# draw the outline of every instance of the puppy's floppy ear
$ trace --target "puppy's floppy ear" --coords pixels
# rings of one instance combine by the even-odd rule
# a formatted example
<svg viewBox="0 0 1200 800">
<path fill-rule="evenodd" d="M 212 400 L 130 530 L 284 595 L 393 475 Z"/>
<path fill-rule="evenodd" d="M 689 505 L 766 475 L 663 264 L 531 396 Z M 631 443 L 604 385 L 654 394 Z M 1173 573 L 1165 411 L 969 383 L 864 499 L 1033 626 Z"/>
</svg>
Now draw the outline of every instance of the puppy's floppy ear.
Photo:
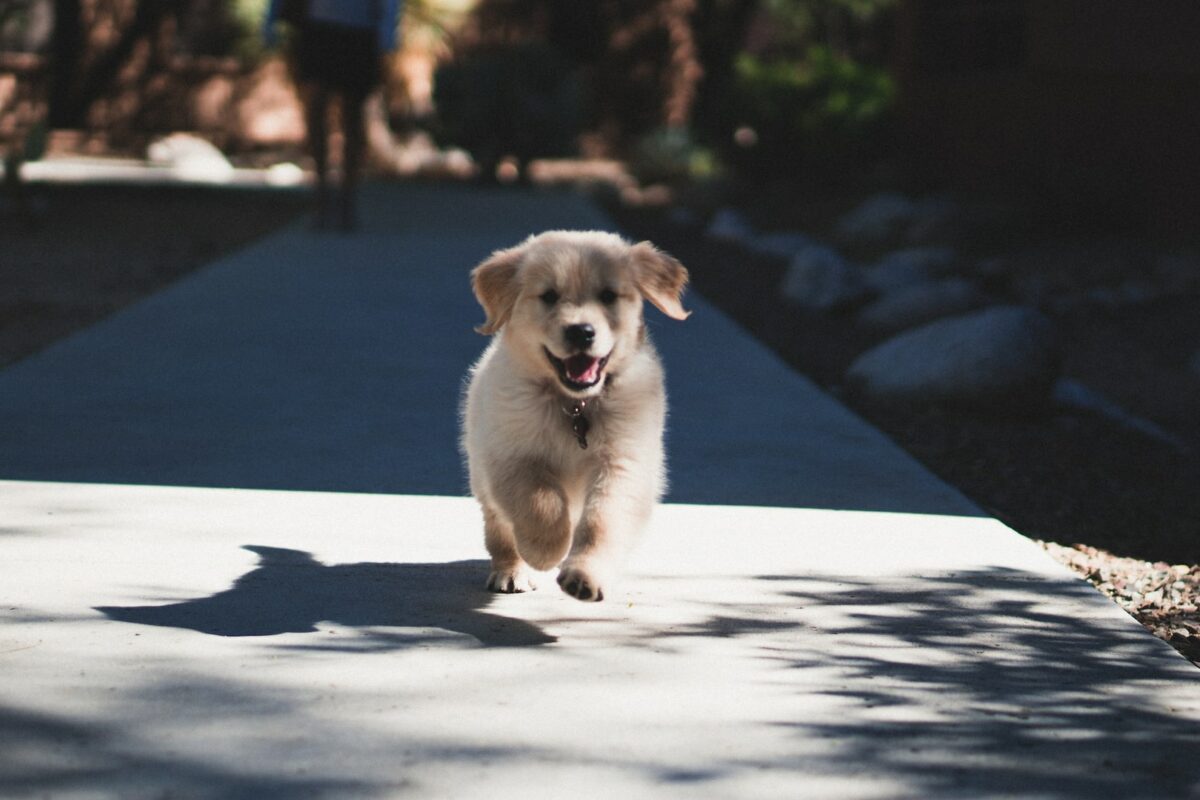
<svg viewBox="0 0 1200 800">
<path fill-rule="evenodd" d="M 647 240 L 631 247 L 636 282 L 641 294 L 667 316 L 677 320 L 687 319 L 691 312 L 683 309 L 680 298 L 688 281 L 688 272 L 677 259 L 659 250 Z"/>
<path fill-rule="evenodd" d="M 477 332 L 487 335 L 496 333 L 508 320 L 519 293 L 517 275 L 519 263 L 525 246 L 518 246 L 497 252 L 473 269 L 471 274 L 472 288 L 477 300 L 486 312 L 487 318 L 484 323 L 474 328 Z"/>
</svg>

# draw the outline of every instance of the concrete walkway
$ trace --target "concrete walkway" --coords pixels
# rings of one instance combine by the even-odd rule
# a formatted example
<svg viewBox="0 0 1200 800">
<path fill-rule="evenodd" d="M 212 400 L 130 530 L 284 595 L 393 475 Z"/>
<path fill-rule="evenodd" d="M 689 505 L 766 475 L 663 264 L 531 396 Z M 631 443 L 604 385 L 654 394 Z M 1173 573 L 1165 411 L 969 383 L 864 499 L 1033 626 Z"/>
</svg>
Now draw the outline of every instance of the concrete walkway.
<svg viewBox="0 0 1200 800">
<path fill-rule="evenodd" d="M 466 271 L 491 251 L 544 228 L 608 226 L 594 208 L 572 194 L 379 185 L 368 190 L 365 231 L 352 237 L 316 236 L 297 225 L 227 258 L 140 304 L 0 374 L 0 797 L 474 797 L 479 795 L 658 797 L 1200 797 L 1200 673 L 1028 542 L 981 512 L 693 296 L 689 321 L 673 324 L 649 312 L 669 376 L 672 493 L 611 600 L 588 606 L 561 595 L 548 575 L 544 592 L 495 598 L 480 589 L 486 570 L 477 509 L 466 497 L 455 441 L 457 395 L 465 369 L 483 347 Z"/>
</svg>

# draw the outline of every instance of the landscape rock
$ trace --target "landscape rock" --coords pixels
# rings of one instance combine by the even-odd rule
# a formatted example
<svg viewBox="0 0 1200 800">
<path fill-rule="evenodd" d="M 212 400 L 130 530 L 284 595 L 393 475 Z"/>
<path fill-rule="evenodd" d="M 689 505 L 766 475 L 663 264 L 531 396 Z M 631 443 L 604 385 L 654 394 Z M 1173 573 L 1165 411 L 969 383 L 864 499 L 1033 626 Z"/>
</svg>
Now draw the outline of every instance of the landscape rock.
<svg viewBox="0 0 1200 800">
<path fill-rule="evenodd" d="M 1150 437 L 1169 445 L 1182 452 L 1187 449 L 1181 440 L 1153 422 L 1128 411 L 1112 400 L 1095 390 L 1073 379 L 1064 378 L 1055 383 L 1052 393 L 1053 400 L 1060 405 L 1091 412 L 1107 418 L 1118 425 Z"/>
<path fill-rule="evenodd" d="M 971 282 L 963 278 L 953 277 L 901 288 L 887 294 L 870 303 L 859 312 L 858 322 L 869 329 L 880 332 L 896 332 L 914 327 L 939 319 L 967 312 L 979 307 L 984 301 L 983 296 Z"/>
<path fill-rule="evenodd" d="M 1034 406 L 1044 403 L 1058 374 L 1059 357 L 1056 339 L 1051 322 L 1036 310 L 1020 306 L 999 306 L 933 322 L 890 338 L 853 361 L 847 373 L 847 388 L 869 402 L 914 404 L 951 403 L 989 409 L 1002 409 L 1013 405 Z"/>
<path fill-rule="evenodd" d="M 908 265 L 921 265 L 933 273 L 940 276 L 948 274 L 953 271 L 957 263 L 957 254 L 953 248 L 945 246 L 921 246 L 902 249 L 892 252 L 880 260 L 877 265 L 882 268 L 896 268 Z"/>
<path fill-rule="evenodd" d="M 793 256 L 781 286 L 781 293 L 791 302 L 804 308 L 822 311 L 834 310 L 864 299 L 868 293 L 858 269 L 832 248 L 820 245 L 812 245 Z"/>
<path fill-rule="evenodd" d="M 905 239 L 912 244 L 925 244 L 954 238 L 956 226 L 958 227 L 961 210 L 956 202 L 946 197 L 933 197 L 921 200 L 916 203 L 913 216 L 907 227 Z"/>
<path fill-rule="evenodd" d="M 1039 273 L 1035 272 L 1016 276 L 1011 283 L 1012 292 L 1025 303 L 1040 308 L 1048 308 L 1059 302 L 1066 301 L 1075 293 L 1082 299 L 1082 295 L 1057 275 Z"/>
<path fill-rule="evenodd" d="M 149 161 L 156 166 L 167 167 L 181 177 L 190 180 L 209 182 L 222 182 L 228 180 L 234 172 L 234 167 L 220 150 L 206 140 L 194 135 L 183 133 L 175 133 L 152 142 L 148 147 L 147 154 Z"/>
<path fill-rule="evenodd" d="M 668 219 L 671 224 L 677 227 L 693 228 L 698 226 L 700 222 L 696 214 L 692 209 L 681 206 L 674 206 L 668 214 Z"/>
<path fill-rule="evenodd" d="M 928 284 L 936 280 L 936 275 L 925 266 L 916 264 L 893 268 L 882 268 L 875 264 L 863 270 L 863 281 L 871 291 L 877 294 L 885 294 L 915 286 Z"/>
<path fill-rule="evenodd" d="M 863 247 L 885 246 L 902 238 L 918 214 L 918 206 L 910 198 L 898 193 L 885 192 L 872 196 L 836 222 L 836 234 L 843 241 Z"/>
<path fill-rule="evenodd" d="M 1141 305 L 1152 302 L 1161 298 L 1162 294 L 1158 287 L 1149 281 L 1141 279 L 1133 278 L 1123 282 L 1117 287 L 1123 305 L 1134 306 Z"/>
<path fill-rule="evenodd" d="M 1157 281 L 1164 291 L 1170 294 L 1177 294 L 1184 293 L 1193 289 L 1200 285 L 1200 259 L 1189 254 L 1165 254 L 1158 258 L 1154 266 L 1154 273 Z"/>
<path fill-rule="evenodd" d="M 1006 282 L 1010 277 L 1011 261 L 1003 256 L 991 256 L 976 261 L 973 268 L 973 274 L 980 279 L 990 282 Z"/>
<path fill-rule="evenodd" d="M 759 254 L 786 259 L 790 259 L 798 253 L 818 243 L 812 236 L 799 232 L 781 231 L 761 234 L 746 241 L 746 246 L 751 250 Z"/>
<path fill-rule="evenodd" d="M 741 242 L 749 240 L 756 235 L 753 227 L 740 212 L 731 208 L 722 208 L 714 213 L 706 230 L 706 235 L 712 239 L 729 242 Z"/>
<path fill-rule="evenodd" d="M 956 255 L 953 249 L 944 247 L 920 247 L 895 251 L 884 256 L 864 273 L 864 278 L 868 286 L 876 292 L 885 293 L 901 288 L 927 282 L 950 273 L 956 265 Z"/>
<path fill-rule="evenodd" d="M 1114 286 L 1101 286 L 1090 289 L 1082 296 L 1087 304 L 1100 308 L 1115 311 L 1152 302 L 1161 296 L 1160 290 L 1148 281 L 1136 279 L 1131 279 Z"/>
</svg>

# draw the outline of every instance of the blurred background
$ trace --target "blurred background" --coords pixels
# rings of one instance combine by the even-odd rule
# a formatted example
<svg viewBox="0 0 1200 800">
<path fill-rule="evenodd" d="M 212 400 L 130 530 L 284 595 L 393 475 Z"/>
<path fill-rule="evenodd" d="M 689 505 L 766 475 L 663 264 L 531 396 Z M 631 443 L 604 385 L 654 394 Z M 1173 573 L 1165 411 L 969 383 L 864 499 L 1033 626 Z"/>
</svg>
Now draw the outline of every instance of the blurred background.
<svg viewBox="0 0 1200 800">
<path fill-rule="evenodd" d="M 566 158 L 620 161 L 641 187 L 657 185 L 675 191 L 727 191 L 744 181 L 779 192 L 842 193 L 874 188 L 985 193 L 1038 203 L 1037 209 L 1171 235 L 1195 223 L 1200 162 L 1191 152 L 1200 129 L 1200 66 L 1194 56 L 1200 13 L 1188 0 L 1029 3 L 1022 0 L 566 0 L 409 0 L 401 22 L 403 46 L 388 57 L 386 86 L 370 107 L 373 161 L 380 172 L 527 178 L 531 161 Z M 303 120 L 281 50 L 266 50 L 260 31 L 267 0 L 3 0 L 0 8 L 0 145 L 11 159 L 47 131 L 47 152 L 144 156 L 151 141 L 184 130 L 216 146 L 236 166 L 302 161 Z M 617 167 L 591 164 L 599 176 Z"/>
</svg>

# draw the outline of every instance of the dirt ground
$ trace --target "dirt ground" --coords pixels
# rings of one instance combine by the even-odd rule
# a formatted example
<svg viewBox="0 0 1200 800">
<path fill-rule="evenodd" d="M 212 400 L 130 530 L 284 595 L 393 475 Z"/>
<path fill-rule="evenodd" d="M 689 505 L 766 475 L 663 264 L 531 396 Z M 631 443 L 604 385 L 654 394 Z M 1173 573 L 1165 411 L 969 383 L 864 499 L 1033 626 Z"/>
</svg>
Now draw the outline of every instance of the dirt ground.
<svg viewBox="0 0 1200 800">
<path fill-rule="evenodd" d="M 1073 312 L 1056 318 L 1065 342 L 1066 371 L 1157 422 L 1185 445 L 1181 450 L 1097 415 L 1049 409 L 1039 413 L 981 415 L 943 407 L 908 410 L 853 407 L 940 476 L 1013 528 L 1037 541 L 1197 664 L 1200 660 L 1200 425 L 1200 383 L 1178 368 L 1187 348 L 1200 343 L 1200 296 L 1186 295 L 1118 313 Z M 27 231 L 0 205 L 0 368 L 32 354 L 215 259 L 298 218 L 309 205 L 303 192 L 187 187 L 126 187 L 48 186 L 37 191 L 38 228 Z M 694 286 L 799 370 L 836 395 L 845 366 L 871 342 L 849 326 L 819 315 L 801 315 L 776 298 L 785 264 L 704 238 L 698 228 L 670 220 L 667 215 L 615 209 L 617 220 L 629 235 L 651 239 L 683 260 L 692 271 Z"/>
<path fill-rule="evenodd" d="M 9 208 L 0 205 L 0 368 L 18 360 L 164 286 L 187 273 L 291 221 L 308 207 L 307 195 L 297 191 L 203 187 L 119 187 L 47 185 L 32 191 L 37 226 L 28 230 Z"/>
</svg>

